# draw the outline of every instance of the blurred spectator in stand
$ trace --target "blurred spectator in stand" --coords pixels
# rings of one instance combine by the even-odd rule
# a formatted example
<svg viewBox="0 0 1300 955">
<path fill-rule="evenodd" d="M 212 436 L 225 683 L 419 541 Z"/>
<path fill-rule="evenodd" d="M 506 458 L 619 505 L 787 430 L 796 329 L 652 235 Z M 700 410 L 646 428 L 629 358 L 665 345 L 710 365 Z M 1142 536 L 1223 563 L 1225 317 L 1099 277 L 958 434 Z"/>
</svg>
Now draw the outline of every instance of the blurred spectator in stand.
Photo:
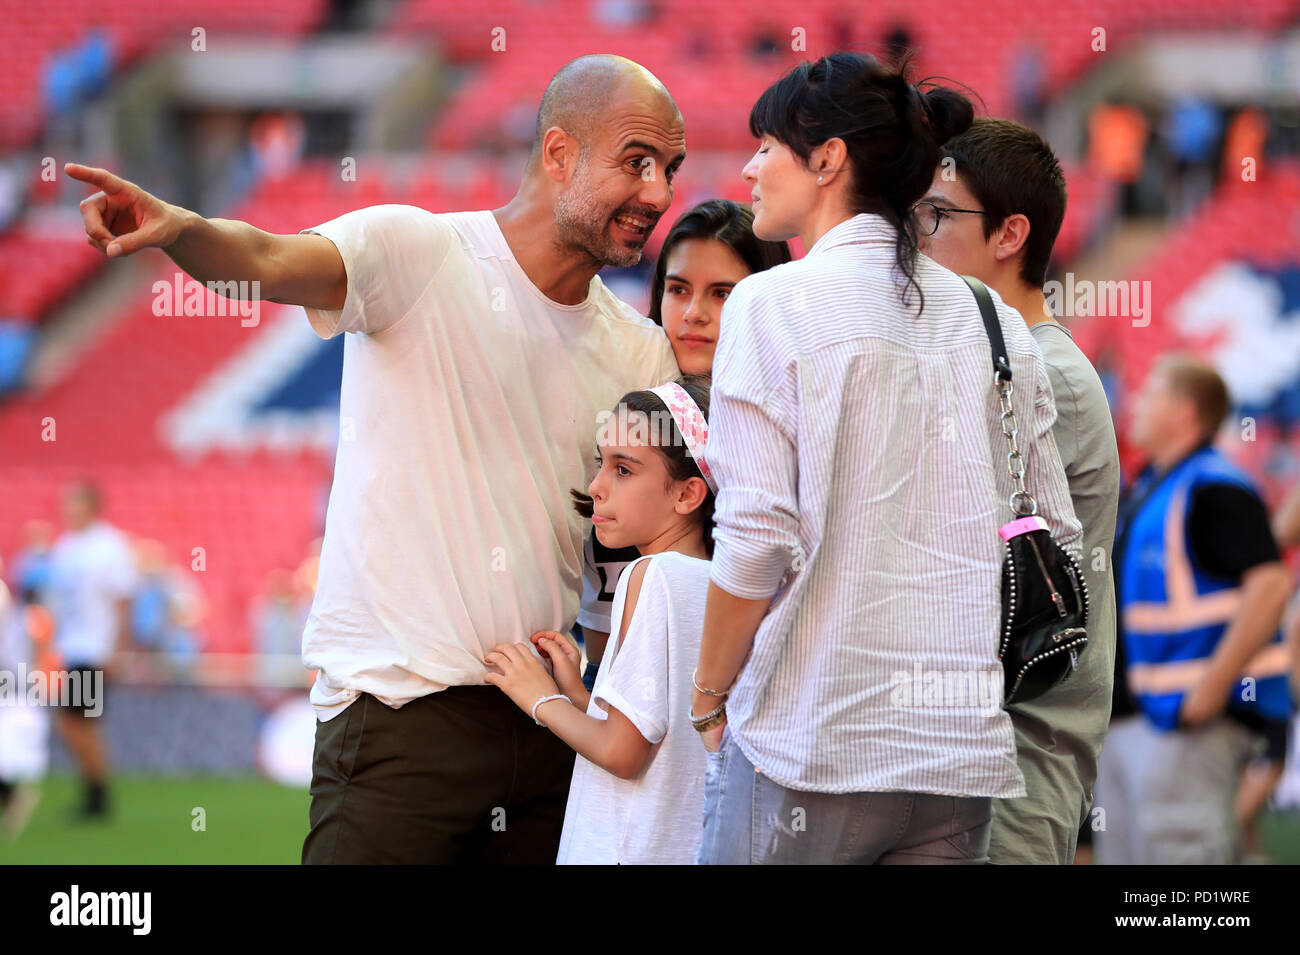
<svg viewBox="0 0 1300 955">
<path fill-rule="evenodd" d="M 752 56 L 759 58 L 770 56 L 781 52 L 783 41 L 781 34 L 769 26 L 764 26 L 754 34 L 750 44 L 750 52 Z"/>
<path fill-rule="evenodd" d="M 1173 104 L 1161 129 L 1171 166 L 1170 211 L 1177 218 L 1183 218 L 1210 195 L 1214 181 L 1214 161 L 1223 127 L 1222 117 L 1217 107 L 1206 99 L 1186 94 Z"/>
<path fill-rule="evenodd" d="M 361 14 L 366 5 L 362 0 L 329 0 L 329 15 L 324 28 L 329 31 L 337 31 L 342 32 L 357 29 L 364 26 Z"/>
<path fill-rule="evenodd" d="M 182 664 L 192 659 L 200 648 L 196 630 L 202 602 L 194 585 L 178 567 L 168 565 L 165 546 L 157 540 L 141 539 L 135 545 L 135 556 L 139 583 L 132 601 L 132 633 L 136 649 L 162 654 L 173 664 Z"/>
<path fill-rule="evenodd" d="M 892 69 L 899 69 L 902 61 L 911 50 L 914 44 L 914 39 L 910 30 L 906 24 L 896 22 L 889 27 L 883 38 L 883 52 L 882 61 Z"/>
<path fill-rule="evenodd" d="M 1224 141 L 1222 165 L 1222 182 L 1229 183 L 1247 181 L 1246 175 L 1249 171 L 1256 180 L 1261 175 L 1270 128 L 1268 116 L 1259 107 L 1247 106 L 1235 115 L 1228 125 Z"/>
<path fill-rule="evenodd" d="M 657 17 L 658 12 L 654 4 L 646 0 L 597 0 L 591 10 L 593 21 L 605 27 L 616 30 L 625 29 L 648 23 Z"/>
<path fill-rule="evenodd" d="M 42 520 L 29 520 L 22 527 L 23 546 L 14 561 L 10 579 L 16 592 L 24 597 L 26 603 L 47 603 L 52 549 L 55 536 L 54 527 L 50 522 Z"/>
<path fill-rule="evenodd" d="M 1012 85 L 1017 110 L 1022 123 L 1036 129 L 1041 128 L 1046 104 L 1044 63 L 1041 42 L 1034 36 L 1023 41 L 1013 60 Z"/>
<path fill-rule="evenodd" d="M 294 572 L 294 584 L 304 595 L 309 604 L 314 596 L 316 589 L 320 557 L 324 538 L 318 537 L 311 543 L 308 554 Z"/>
<path fill-rule="evenodd" d="M 847 50 L 853 48 L 855 32 L 854 28 L 855 20 L 842 12 L 836 11 L 829 18 L 826 25 L 825 31 L 829 41 L 829 47 L 834 50 Z"/>
<path fill-rule="evenodd" d="M 73 47 L 52 54 L 45 67 L 43 78 L 44 103 L 46 114 L 47 146 L 72 151 L 81 150 L 79 115 L 82 106 L 105 90 L 112 72 L 115 56 L 115 48 L 111 35 L 101 23 L 92 22 L 80 40 Z"/>
<path fill-rule="evenodd" d="M 23 160 L 20 156 L 6 160 L 0 160 L 0 232 L 5 231 L 17 221 L 23 212 L 26 201 L 26 179 L 21 168 Z"/>
<path fill-rule="evenodd" d="M 34 326 L 27 320 L 10 320 L 0 316 L 0 398 L 22 388 L 28 360 L 34 348 L 37 336 Z"/>
<path fill-rule="evenodd" d="M 278 704 L 284 695 L 284 689 L 304 686 L 308 679 L 301 660 L 302 638 L 315 590 L 321 540 L 312 544 L 312 552 L 295 571 L 284 568 L 273 570 L 267 576 L 264 591 L 252 608 L 250 626 L 259 660 L 258 673 L 263 704 L 269 708 Z"/>
<path fill-rule="evenodd" d="M 256 643 L 256 652 L 268 658 L 291 657 L 297 661 L 301 654 L 302 636 L 309 607 L 310 593 L 292 571 L 282 568 L 271 571 L 267 577 L 264 593 L 254 609 L 253 631 Z M 263 676 L 273 676 L 284 672 L 283 660 L 270 659 L 264 661 Z"/>
<path fill-rule="evenodd" d="M 290 112 L 264 113 L 252 121 L 249 130 L 249 145 L 253 174 L 258 179 L 281 177 L 296 168 L 300 164 L 305 142 L 305 125 L 298 113 Z"/>
<path fill-rule="evenodd" d="M 1113 103 L 1102 103 L 1095 107 L 1089 117 L 1089 136 L 1088 161 L 1093 172 L 1121 185 L 1121 209 L 1123 215 L 1133 215 L 1141 209 L 1136 185 L 1142 173 L 1148 134 L 1148 124 L 1145 116 L 1136 106 Z"/>
</svg>

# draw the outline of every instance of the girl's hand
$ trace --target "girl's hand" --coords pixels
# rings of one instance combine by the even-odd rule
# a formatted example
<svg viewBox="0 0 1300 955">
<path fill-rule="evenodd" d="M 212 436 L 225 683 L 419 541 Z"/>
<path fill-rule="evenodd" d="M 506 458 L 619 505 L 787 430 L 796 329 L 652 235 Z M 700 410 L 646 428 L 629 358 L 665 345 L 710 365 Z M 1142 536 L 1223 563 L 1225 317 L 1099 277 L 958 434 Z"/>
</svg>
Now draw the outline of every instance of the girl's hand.
<svg viewBox="0 0 1300 955">
<path fill-rule="evenodd" d="M 577 647 L 563 635 L 554 631 L 539 631 L 531 635 L 531 642 L 551 664 L 555 680 L 561 691 L 572 698 L 580 690 L 585 693 L 581 675 L 581 654 Z"/>
<path fill-rule="evenodd" d="M 542 697 L 554 695 L 558 692 L 557 684 L 546 671 L 541 662 L 531 651 L 527 644 L 500 644 L 484 656 L 486 665 L 496 668 L 486 674 L 485 681 L 498 687 L 509 696 L 511 700 L 525 712 L 531 715 L 534 704 Z"/>
</svg>

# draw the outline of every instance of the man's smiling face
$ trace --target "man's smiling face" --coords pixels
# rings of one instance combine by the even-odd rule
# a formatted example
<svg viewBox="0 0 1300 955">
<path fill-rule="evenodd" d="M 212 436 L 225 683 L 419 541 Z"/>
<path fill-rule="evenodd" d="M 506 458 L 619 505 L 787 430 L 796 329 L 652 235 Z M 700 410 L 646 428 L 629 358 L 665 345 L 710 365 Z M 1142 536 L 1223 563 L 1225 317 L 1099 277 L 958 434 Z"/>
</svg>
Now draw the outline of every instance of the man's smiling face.
<svg viewBox="0 0 1300 955">
<path fill-rule="evenodd" d="M 615 97 L 613 113 L 593 143 L 584 144 L 575 174 L 554 202 L 558 241 L 568 248 L 579 248 L 604 265 L 623 267 L 635 266 L 655 225 L 673 202 L 673 179 L 685 156 L 684 124 L 679 113 L 669 99 L 642 85 L 629 83 L 624 93 Z"/>
</svg>

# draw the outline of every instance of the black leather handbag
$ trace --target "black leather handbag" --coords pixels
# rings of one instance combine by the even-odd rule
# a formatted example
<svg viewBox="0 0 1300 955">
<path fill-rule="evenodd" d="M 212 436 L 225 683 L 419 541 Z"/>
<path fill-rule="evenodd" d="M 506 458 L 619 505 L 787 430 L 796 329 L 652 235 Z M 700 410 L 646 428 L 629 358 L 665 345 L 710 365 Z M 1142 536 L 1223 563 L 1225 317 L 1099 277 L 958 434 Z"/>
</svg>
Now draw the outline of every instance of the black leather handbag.
<svg viewBox="0 0 1300 955">
<path fill-rule="evenodd" d="M 1086 582 L 1077 561 L 1058 544 L 1037 512 L 1037 503 L 1024 486 L 1023 458 L 1018 447 L 1016 422 L 1012 404 L 1012 376 L 1004 340 L 994 305 L 986 287 L 977 278 L 962 276 L 976 298 L 992 348 L 995 386 L 999 397 L 1002 429 L 1008 443 L 1007 463 L 1014 487 L 1009 503 L 1015 519 L 998 530 L 1005 544 L 1002 587 L 1002 628 L 998 651 L 1005 677 L 1005 705 L 1034 699 L 1063 681 L 1077 666 L 1078 657 L 1086 647 L 1089 603 Z"/>
</svg>

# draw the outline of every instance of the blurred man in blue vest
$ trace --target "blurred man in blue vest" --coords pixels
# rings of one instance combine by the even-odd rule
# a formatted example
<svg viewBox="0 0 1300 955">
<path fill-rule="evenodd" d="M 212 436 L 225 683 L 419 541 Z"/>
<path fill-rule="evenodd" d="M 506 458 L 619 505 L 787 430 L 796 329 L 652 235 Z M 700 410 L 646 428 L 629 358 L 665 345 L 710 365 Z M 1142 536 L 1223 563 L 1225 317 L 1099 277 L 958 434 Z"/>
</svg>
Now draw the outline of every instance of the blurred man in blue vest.
<svg viewBox="0 0 1300 955">
<path fill-rule="evenodd" d="M 1231 863 L 1239 853 L 1234 807 L 1243 765 L 1263 751 L 1285 746 L 1285 728 L 1291 709 L 1286 677 L 1291 663 L 1278 626 L 1291 588 L 1263 504 L 1249 477 L 1212 446 L 1230 405 L 1227 387 L 1212 367 L 1174 355 L 1158 362 L 1137 400 L 1131 437 L 1149 461 L 1122 507 L 1114 548 L 1125 673 L 1140 715 L 1122 735 L 1112 732 L 1105 745 L 1113 757 L 1104 767 L 1096 801 L 1105 811 L 1106 827 L 1096 835 L 1098 861 L 1107 864 Z"/>
</svg>

